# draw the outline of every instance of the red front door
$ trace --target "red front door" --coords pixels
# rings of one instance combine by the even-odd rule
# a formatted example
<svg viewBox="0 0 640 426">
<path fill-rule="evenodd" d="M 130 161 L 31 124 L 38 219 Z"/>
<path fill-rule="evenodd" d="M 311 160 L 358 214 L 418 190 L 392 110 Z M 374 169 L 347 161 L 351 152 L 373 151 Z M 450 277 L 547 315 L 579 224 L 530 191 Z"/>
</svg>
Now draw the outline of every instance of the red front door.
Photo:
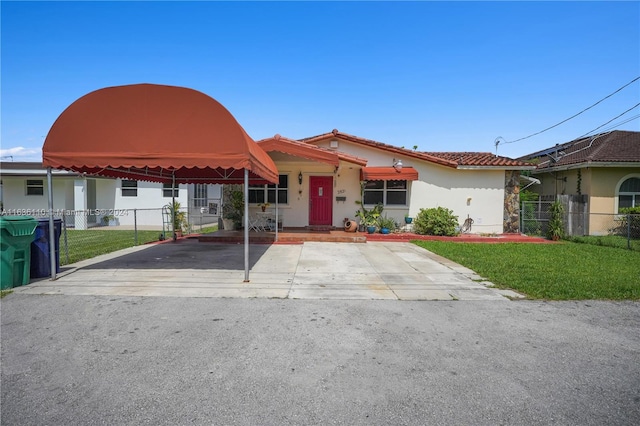
<svg viewBox="0 0 640 426">
<path fill-rule="evenodd" d="M 309 211 L 309 225 L 332 225 L 332 200 L 333 176 L 310 176 L 309 184 L 310 186 Z"/>
</svg>

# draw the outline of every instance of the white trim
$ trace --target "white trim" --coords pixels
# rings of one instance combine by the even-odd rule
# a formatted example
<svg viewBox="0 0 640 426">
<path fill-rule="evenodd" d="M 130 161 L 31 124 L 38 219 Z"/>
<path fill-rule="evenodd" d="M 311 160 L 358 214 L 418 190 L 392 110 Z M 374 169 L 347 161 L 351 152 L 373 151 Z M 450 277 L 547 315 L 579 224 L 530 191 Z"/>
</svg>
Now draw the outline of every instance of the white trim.
<svg viewBox="0 0 640 426">
<path fill-rule="evenodd" d="M 622 184 L 623 183 L 627 180 L 631 178 L 640 178 L 640 173 L 631 173 L 621 178 L 616 185 L 614 200 L 614 210 L 615 214 L 618 214 L 619 208 L 619 202 L 620 188 Z M 636 193 L 631 193 L 634 194 Z"/>
</svg>

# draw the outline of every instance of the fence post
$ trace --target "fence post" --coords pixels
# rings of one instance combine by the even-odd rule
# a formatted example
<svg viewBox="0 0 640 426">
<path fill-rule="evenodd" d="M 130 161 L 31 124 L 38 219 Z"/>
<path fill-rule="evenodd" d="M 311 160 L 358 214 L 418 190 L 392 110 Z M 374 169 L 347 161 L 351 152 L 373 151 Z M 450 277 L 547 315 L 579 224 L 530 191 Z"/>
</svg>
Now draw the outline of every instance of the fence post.
<svg viewBox="0 0 640 426">
<path fill-rule="evenodd" d="M 65 250 L 66 264 L 69 264 L 69 253 L 68 242 L 67 233 L 66 212 L 67 211 L 63 210 L 62 221 L 63 230 L 64 234 L 64 242 Z"/>
<path fill-rule="evenodd" d="M 627 242 L 628 248 L 630 251 L 631 247 L 631 242 L 630 244 L 631 238 L 631 214 L 628 214 L 627 217 Z"/>
<path fill-rule="evenodd" d="M 134 245 L 138 246 L 138 241 L 137 222 L 137 209 L 134 208 L 133 210 L 134 216 Z"/>
</svg>

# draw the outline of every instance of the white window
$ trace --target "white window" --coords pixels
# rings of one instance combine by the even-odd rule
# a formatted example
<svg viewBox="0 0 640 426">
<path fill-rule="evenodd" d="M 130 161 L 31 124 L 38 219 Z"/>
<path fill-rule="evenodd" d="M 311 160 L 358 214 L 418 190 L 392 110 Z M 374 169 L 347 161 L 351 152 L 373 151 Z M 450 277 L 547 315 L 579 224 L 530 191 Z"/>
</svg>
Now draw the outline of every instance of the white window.
<svg viewBox="0 0 640 426">
<path fill-rule="evenodd" d="M 364 188 L 363 200 L 365 205 L 375 205 L 381 203 L 384 205 L 396 205 L 405 206 L 407 203 L 407 181 L 403 180 L 389 180 L 385 181 L 378 180 L 374 181 L 366 181 Z"/>
<path fill-rule="evenodd" d="M 208 192 L 208 188 L 207 184 L 194 184 L 194 198 L 193 202 L 194 207 L 207 207 Z"/>
<path fill-rule="evenodd" d="M 630 207 L 640 207 L 640 178 L 636 177 L 632 177 L 627 179 L 622 183 L 618 192 L 618 212 L 620 212 L 620 209 Z"/>
<path fill-rule="evenodd" d="M 43 180 L 26 180 L 26 195 L 44 195 L 44 189 Z"/>
<path fill-rule="evenodd" d="M 136 197 L 137 195 L 137 181 L 133 180 L 122 180 L 121 185 L 121 195 L 124 197 Z"/>
<path fill-rule="evenodd" d="M 170 183 L 163 183 L 163 197 L 168 198 L 175 197 L 179 197 L 179 188 L 172 188 L 172 184 Z"/>
<path fill-rule="evenodd" d="M 267 202 L 274 205 L 276 201 L 276 184 L 270 184 L 266 185 L 249 186 L 248 193 L 249 204 L 258 204 Z M 279 175 L 279 182 L 277 192 L 278 204 L 288 204 L 288 175 Z"/>
</svg>

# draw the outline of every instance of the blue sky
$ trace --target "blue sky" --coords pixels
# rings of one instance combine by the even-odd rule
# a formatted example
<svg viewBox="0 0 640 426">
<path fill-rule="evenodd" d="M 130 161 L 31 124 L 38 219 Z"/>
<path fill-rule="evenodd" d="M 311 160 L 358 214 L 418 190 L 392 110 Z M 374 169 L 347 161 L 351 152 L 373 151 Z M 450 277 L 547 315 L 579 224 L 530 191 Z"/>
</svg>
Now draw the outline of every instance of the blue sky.
<svg viewBox="0 0 640 426">
<path fill-rule="evenodd" d="M 278 134 L 295 139 L 329 132 L 333 129 L 390 144 L 427 151 L 495 151 L 495 138 L 511 141 L 528 136 L 572 116 L 640 76 L 640 2 L 46 2 L 0 2 L 1 25 L 1 123 L 2 155 L 12 155 L 14 161 L 39 161 L 43 141 L 57 116 L 80 96 L 104 87 L 137 83 L 151 83 L 184 86 L 201 91 L 221 102 L 255 140 Z M 640 102 L 640 80 L 572 120 L 537 136 L 498 146 L 498 155 L 516 157 L 582 136 Z M 606 129 L 640 114 L 639 106 L 601 129 Z M 640 131 L 640 117 L 614 128 Z"/>
</svg>

